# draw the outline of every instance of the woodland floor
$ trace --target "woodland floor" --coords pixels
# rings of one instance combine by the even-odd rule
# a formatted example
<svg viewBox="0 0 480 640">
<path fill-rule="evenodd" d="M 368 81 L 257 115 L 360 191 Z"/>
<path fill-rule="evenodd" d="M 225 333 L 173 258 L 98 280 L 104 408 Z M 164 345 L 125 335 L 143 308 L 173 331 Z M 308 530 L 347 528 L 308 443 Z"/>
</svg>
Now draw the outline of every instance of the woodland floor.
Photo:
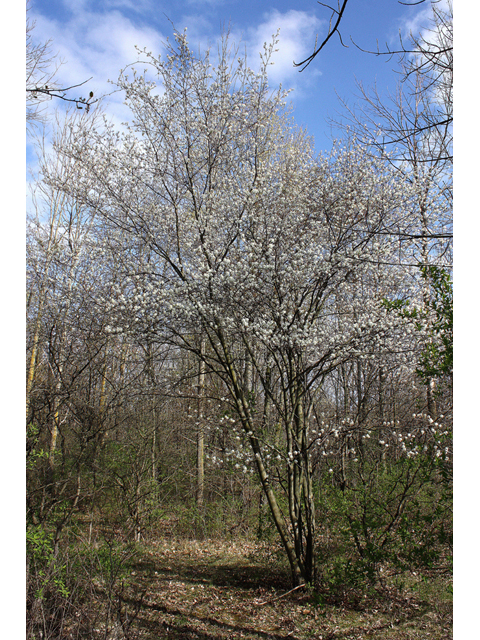
<svg viewBox="0 0 480 640">
<path fill-rule="evenodd" d="M 318 596 L 302 588 L 287 594 L 290 589 L 288 573 L 281 569 L 277 558 L 267 555 L 265 546 L 240 540 L 229 542 L 213 540 L 200 541 L 170 539 L 141 544 L 139 555 L 133 560 L 123 581 L 118 619 L 131 621 L 127 635 L 115 632 L 107 637 L 116 638 L 126 637 L 147 640 L 214 640 L 238 638 L 272 640 L 288 639 L 343 640 L 377 639 L 394 640 L 446 640 L 452 638 L 452 601 L 448 578 L 440 576 L 424 577 L 417 582 L 413 575 L 409 587 L 385 586 L 367 596 L 346 592 L 339 596 Z M 97 606 L 102 598 L 102 589 L 98 588 Z"/>
</svg>

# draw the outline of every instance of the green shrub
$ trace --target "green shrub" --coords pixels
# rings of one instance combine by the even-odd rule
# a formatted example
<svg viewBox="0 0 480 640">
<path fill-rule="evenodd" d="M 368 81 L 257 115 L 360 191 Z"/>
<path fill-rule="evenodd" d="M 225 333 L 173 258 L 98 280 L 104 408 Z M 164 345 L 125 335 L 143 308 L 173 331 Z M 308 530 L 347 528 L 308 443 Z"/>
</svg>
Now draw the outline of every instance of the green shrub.
<svg viewBox="0 0 480 640">
<path fill-rule="evenodd" d="M 319 545 L 319 566 L 322 582 L 329 585 L 347 585 L 374 584 L 380 577 L 385 566 L 391 567 L 400 572 L 410 570 L 431 568 L 444 559 L 452 545 L 451 524 L 451 494 L 449 485 L 439 472 L 439 465 L 430 455 L 413 459 L 401 459 L 384 463 L 361 463 L 356 474 L 347 485 L 335 484 L 330 476 L 324 479 L 319 492 L 319 524 L 330 541 Z"/>
<path fill-rule="evenodd" d="M 47 532 L 40 526 L 31 525 L 27 528 L 26 537 L 26 551 L 29 573 L 37 578 L 35 581 L 36 586 L 34 597 L 38 599 L 43 599 L 47 590 L 58 592 L 63 597 L 67 598 L 70 595 L 65 582 L 65 574 L 66 564 L 61 562 L 55 553 L 54 545 L 53 534 Z"/>
</svg>

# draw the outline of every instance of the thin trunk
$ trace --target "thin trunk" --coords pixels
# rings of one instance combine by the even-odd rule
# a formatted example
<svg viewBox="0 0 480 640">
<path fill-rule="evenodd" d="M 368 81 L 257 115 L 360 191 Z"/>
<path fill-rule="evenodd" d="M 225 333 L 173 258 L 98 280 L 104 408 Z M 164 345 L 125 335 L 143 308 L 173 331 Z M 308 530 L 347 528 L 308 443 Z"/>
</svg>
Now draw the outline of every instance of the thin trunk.
<svg viewBox="0 0 480 640">
<path fill-rule="evenodd" d="M 60 213 L 62 209 L 63 198 L 60 203 L 56 202 L 53 203 L 47 245 L 45 249 L 45 263 L 39 294 L 37 315 L 36 315 L 32 349 L 27 376 L 26 393 L 26 416 L 28 421 L 31 401 L 31 394 L 35 377 L 36 367 L 40 337 L 43 309 L 46 300 L 50 269 L 54 255 L 54 249 L 57 242 L 57 238 L 60 222 Z"/>
<path fill-rule="evenodd" d="M 26 393 L 26 418 L 28 422 L 30 409 L 32 388 L 35 376 L 37 357 L 39 345 L 42 314 L 44 301 L 43 299 L 44 293 L 41 292 L 41 298 L 39 302 L 39 306 L 35 323 L 35 328 L 34 332 L 32 350 L 29 365 L 27 376 Z"/>
<path fill-rule="evenodd" d="M 246 396 L 250 401 L 250 396 L 253 391 L 253 376 L 252 359 L 247 349 L 245 349 L 245 358 L 244 381 L 244 385 Z"/>
<path fill-rule="evenodd" d="M 383 428 L 385 420 L 384 394 L 385 392 L 385 374 L 383 366 L 380 366 L 379 373 L 379 420 L 380 424 L 379 437 L 379 441 L 383 441 L 385 436 Z M 384 446 L 380 445 L 379 444 L 381 453 L 380 454 L 380 459 L 384 467 L 386 466 L 386 450 Z"/>
<path fill-rule="evenodd" d="M 77 235 L 69 236 L 69 243 L 72 252 L 70 259 L 71 260 L 66 278 L 66 286 L 64 292 L 64 307 L 60 318 L 58 324 L 60 328 L 56 358 L 58 363 L 54 399 L 54 419 L 52 427 L 50 446 L 50 463 L 53 474 L 54 468 L 54 458 L 58 433 L 59 418 L 58 399 L 62 385 L 62 377 L 64 364 L 63 359 L 67 333 L 66 323 L 72 303 L 73 295 L 73 288 L 76 270 L 82 255 L 83 247 L 81 234 L 77 231 Z M 82 231 L 86 237 L 93 221 L 91 217 L 89 222 Z M 78 219 L 80 219 L 80 210 L 77 206 L 76 211 Z"/>
<path fill-rule="evenodd" d="M 204 398 L 205 376 L 205 364 L 204 360 L 205 350 L 205 339 L 202 337 L 200 345 L 199 371 L 198 376 L 198 386 L 197 397 L 198 405 L 197 414 L 198 418 L 197 437 L 197 476 L 196 499 L 197 506 L 199 510 L 203 510 L 204 498 L 204 463 L 205 459 L 204 444 Z"/>
<path fill-rule="evenodd" d="M 157 428 L 156 419 L 156 409 L 154 404 L 152 410 L 152 430 L 153 428 L 152 437 L 152 448 L 151 452 L 152 462 L 152 479 L 155 481 L 157 477 L 157 463 L 156 448 L 157 444 L 156 435 Z"/>
<path fill-rule="evenodd" d="M 151 465 L 152 478 L 155 482 L 157 475 L 156 441 L 157 421 L 155 401 L 155 396 L 152 392 L 151 401 L 152 429 Z M 146 362 L 149 381 L 153 389 L 155 388 L 157 383 L 155 374 L 153 352 L 152 351 L 152 345 L 149 341 L 147 344 L 147 362 Z"/>
<path fill-rule="evenodd" d="M 358 424 L 361 426 L 365 418 L 364 407 L 363 387 L 362 380 L 362 369 L 361 364 L 358 359 L 356 362 L 356 382 L 357 388 L 358 410 Z"/>
<path fill-rule="evenodd" d="M 427 411 L 430 417 L 434 420 L 436 420 L 437 414 L 437 409 L 435 395 L 435 381 L 433 378 L 429 378 L 426 383 L 427 405 Z"/>
</svg>

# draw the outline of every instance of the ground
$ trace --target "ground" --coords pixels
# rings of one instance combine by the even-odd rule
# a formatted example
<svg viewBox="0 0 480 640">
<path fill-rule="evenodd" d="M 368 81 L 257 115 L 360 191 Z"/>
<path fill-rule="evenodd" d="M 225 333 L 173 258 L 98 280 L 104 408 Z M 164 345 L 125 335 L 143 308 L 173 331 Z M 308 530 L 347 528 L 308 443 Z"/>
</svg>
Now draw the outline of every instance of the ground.
<svg viewBox="0 0 480 640">
<path fill-rule="evenodd" d="M 128 567 L 128 573 L 116 583 L 117 601 L 117 619 L 124 623 L 122 632 L 119 625 L 105 637 L 150 640 L 214 640 L 243 638 L 247 640 L 278 640 L 286 638 L 294 640 L 447 640 L 452 638 L 452 604 L 448 577 L 432 575 L 417 581 L 414 574 L 409 576 L 409 588 L 387 583 L 367 596 L 351 592 L 336 596 L 317 594 L 305 588 L 290 591 L 289 575 L 275 555 L 268 552 L 269 546 L 241 540 L 236 541 L 164 539 L 141 544 L 137 555 Z M 98 593 L 101 598 L 102 588 L 100 584 Z"/>
</svg>

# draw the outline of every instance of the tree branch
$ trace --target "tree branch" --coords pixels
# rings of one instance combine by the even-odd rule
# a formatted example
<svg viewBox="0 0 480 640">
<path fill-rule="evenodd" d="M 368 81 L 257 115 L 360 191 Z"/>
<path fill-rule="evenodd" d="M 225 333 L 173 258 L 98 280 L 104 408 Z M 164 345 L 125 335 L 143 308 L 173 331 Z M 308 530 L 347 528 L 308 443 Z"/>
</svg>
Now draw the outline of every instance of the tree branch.
<svg viewBox="0 0 480 640">
<path fill-rule="evenodd" d="M 299 71 L 303 71 L 312 61 L 325 46 L 336 31 L 339 35 L 340 39 L 342 45 L 347 48 L 343 42 L 339 32 L 338 32 L 338 28 L 342 19 L 344 11 L 349 0 L 343 0 L 343 3 L 339 11 L 329 7 L 332 11 L 338 15 L 338 18 L 332 31 L 329 27 L 329 32 L 327 36 L 320 46 L 308 57 L 304 60 L 298 63 L 293 62 L 295 67 L 303 67 Z M 328 6 L 327 4 L 322 6 Z"/>
<path fill-rule="evenodd" d="M 91 105 L 96 103 L 100 99 L 93 100 L 93 92 L 91 91 L 87 99 L 81 97 L 79 98 L 70 98 L 66 97 L 67 92 L 75 88 L 82 86 L 91 80 L 93 78 L 90 78 L 80 83 L 64 88 L 49 88 L 48 85 L 42 86 L 35 86 L 31 88 L 26 87 L 26 92 L 34 97 L 38 94 L 44 95 L 52 99 L 57 98 L 68 102 L 75 103 L 78 109 L 86 108 L 87 113 Z"/>
</svg>

